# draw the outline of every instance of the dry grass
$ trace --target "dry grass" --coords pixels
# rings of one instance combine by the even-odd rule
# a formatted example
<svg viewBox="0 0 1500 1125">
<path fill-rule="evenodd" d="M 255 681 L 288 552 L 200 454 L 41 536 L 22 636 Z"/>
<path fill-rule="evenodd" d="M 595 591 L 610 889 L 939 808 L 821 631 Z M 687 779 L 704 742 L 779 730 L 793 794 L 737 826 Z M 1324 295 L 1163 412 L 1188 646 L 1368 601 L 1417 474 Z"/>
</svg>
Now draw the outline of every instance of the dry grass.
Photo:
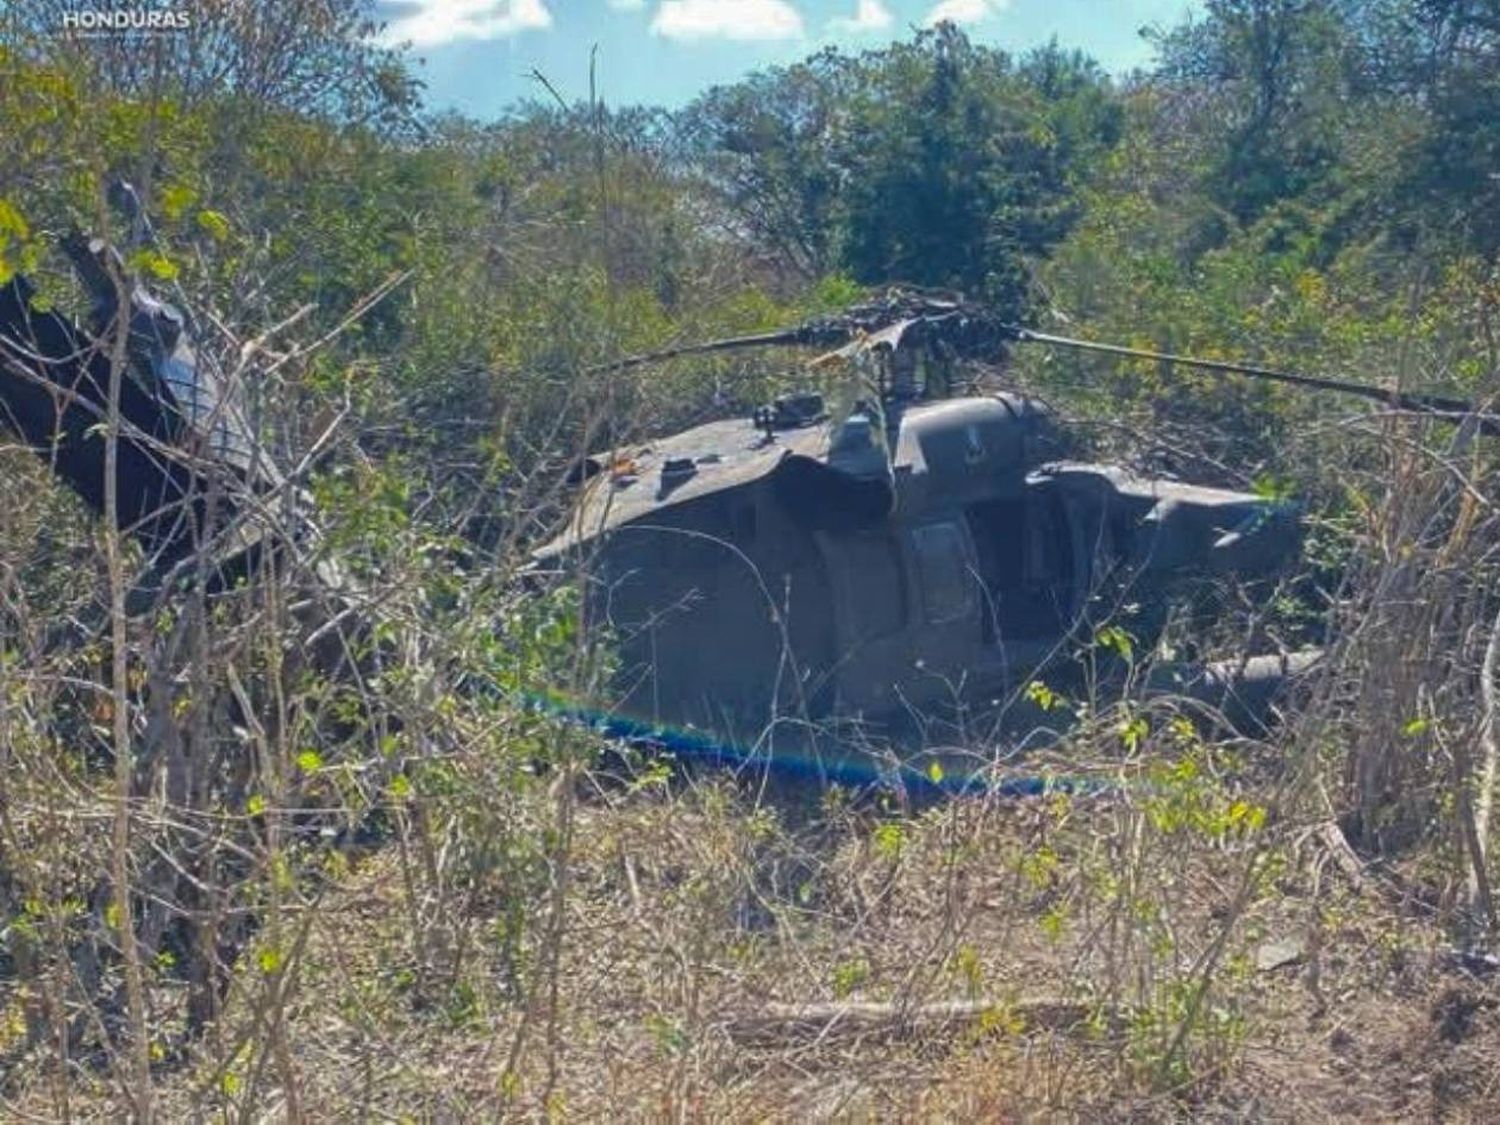
<svg viewBox="0 0 1500 1125">
<path fill-rule="evenodd" d="M 1341 1117 L 1488 1119 L 1497 1106 L 1492 1059 L 1500 1028 L 1492 987 L 1450 963 L 1442 930 L 1420 912 L 1352 885 L 1315 834 L 1281 823 L 1253 838 L 1158 831 L 1137 798 L 951 804 L 904 817 L 861 804 L 817 811 L 757 804 L 754 794 L 721 780 L 587 788 L 578 810 L 554 1012 L 543 988 L 518 1001 L 515 976 L 492 933 L 492 907 L 475 901 L 469 921 L 481 931 L 467 965 L 442 984 L 422 988 L 396 849 L 375 849 L 288 913 L 289 924 L 308 926 L 286 1015 L 300 1114 L 309 1119 L 452 1120 L 500 1116 L 706 1120 L 1083 1118 L 1313 1120 Z M 172 1119 L 219 1112 L 258 1118 L 286 1116 L 284 1078 L 236 1040 L 265 1017 L 265 975 L 246 957 L 218 1026 L 156 1071 L 159 1111 Z M 885 1001 L 898 1005 L 975 1001 L 982 1013 L 935 1029 L 900 1020 L 859 1033 L 740 1037 L 735 1030 L 776 1003 Z M 1161 1066 L 1203 956 L 1228 926 L 1229 942 L 1180 1065 Z M 41 1059 L 9 1076 L 8 1113 L 42 1119 L 56 1117 L 54 1077 Z M 1037 997 L 1081 1004 L 1087 1023 L 1052 1031 L 1027 1023 Z M 118 1103 L 82 1081 L 70 1106 L 78 1116 L 111 1116 Z M 1249 902 L 1236 893 L 1238 877 L 1250 861 L 1266 866 Z M 513 1071 L 511 1047 L 529 1011 L 534 1030 Z"/>
</svg>

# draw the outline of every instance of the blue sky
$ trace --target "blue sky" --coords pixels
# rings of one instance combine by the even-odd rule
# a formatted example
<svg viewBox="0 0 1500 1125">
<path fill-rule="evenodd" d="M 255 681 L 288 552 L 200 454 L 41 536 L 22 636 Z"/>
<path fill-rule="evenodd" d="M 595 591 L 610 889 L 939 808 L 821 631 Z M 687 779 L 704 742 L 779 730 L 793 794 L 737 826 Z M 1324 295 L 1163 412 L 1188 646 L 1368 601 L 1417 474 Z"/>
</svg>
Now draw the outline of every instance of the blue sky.
<svg viewBox="0 0 1500 1125">
<path fill-rule="evenodd" d="M 831 43 L 854 51 L 910 36 L 911 28 L 949 17 L 974 39 L 1017 51 L 1057 38 L 1063 45 L 1083 49 L 1116 74 L 1151 62 L 1151 48 L 1138 34 L 1143 25 L 1172 26 L 1194 9 L 1197 0 L 378 0 L 387 42 L 410 42 L 412 54 L 426 61 L 416 70 L 428 85 L 427 102 L 432 109 L 456 109 L 477 118 L 493 118 L 518 99 L 543 94 L 528 74 L 536 67 L 570 100 L 587 96 L 589 48 L 597 43 L 600 93 L 611 104 L 647 103 L 676 108 L 713 84 L 730 82 L 761 66 L 791 62 Z"/>
</svg>

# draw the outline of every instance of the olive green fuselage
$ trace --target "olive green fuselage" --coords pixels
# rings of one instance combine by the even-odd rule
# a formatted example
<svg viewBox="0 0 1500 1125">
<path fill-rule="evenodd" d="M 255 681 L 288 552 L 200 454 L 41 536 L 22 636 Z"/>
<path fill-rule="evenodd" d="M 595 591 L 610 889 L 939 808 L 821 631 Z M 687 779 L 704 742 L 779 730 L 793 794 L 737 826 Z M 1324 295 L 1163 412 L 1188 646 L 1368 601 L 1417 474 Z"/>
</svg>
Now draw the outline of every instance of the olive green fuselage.
<svg viewBox="0 0 1500 1125">
<path fill-rule="evenodd" d="M 1074 651 L 1104 582 L 1134 584 L 1137 600 L 1186 574 L 1260 573 L 1296 550 L 1295 521 L 1287 511 L 1249 494 L 1141 479 L 1107 466 L 1046 461 L 1047 415 L 1028 400 L 997 395 L 910 406 L 888 430 L 889 455 L 857 456 L 869 434 L 828 436 L 814 424 L 763 433 L 747 422 L 718 422 L 588 464 L 593 473 L 570 531 L 538 554 L 544 563 L 574 565 L 587 590 L 590 623 L 606 633 L 619 658 L 618 704 L 644 722 L 699 726 L 750 739 L 774 722 L 938 713 L 999 703 L 1047 663 Z"/>
</svg>

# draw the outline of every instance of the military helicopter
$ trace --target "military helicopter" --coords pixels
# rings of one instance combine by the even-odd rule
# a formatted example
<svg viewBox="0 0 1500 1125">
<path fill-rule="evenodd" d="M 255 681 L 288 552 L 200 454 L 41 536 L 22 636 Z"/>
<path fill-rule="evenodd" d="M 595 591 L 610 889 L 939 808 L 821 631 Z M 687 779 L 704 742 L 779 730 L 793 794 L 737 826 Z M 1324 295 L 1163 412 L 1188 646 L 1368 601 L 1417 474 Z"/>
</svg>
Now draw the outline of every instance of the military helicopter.
<svg viewBox="0 0 1500 1125">
<path fill-rule="evenodd" d="M 1121 606 L 1133 604 L 1130 645 L 1149 651 L 1173 597 L 1202 582 L 1270 580 L 1300 553 L 1296 506 L 1244 492 L 1140 476 L 1118 466 L 1060 460 L 1054 416 L 1041 402 L 1013 393 L 948 395 L 955 362 L 997 359 L 1010 346 L 1035 343 L 1154 358 L 1372 398 L 1402 410 L 1475 419 L 1484 432 L 1498 432 L 1500 422 L 1457 400 L 1389 392 L 1362 384 L 1056 337 L 1002 322 L 987 310 L 952 296 L 898 289 L 840 315 L 774 333 L 708 342 L 620 360 L 615 368 L 743 348 L 795 346 L 822 350 L 811 370 L 846 369 L 834 402 L 814 391 L 787 394 L 753 413 L 583 458 L 572 471 L 580 493 L 564 531 L 534 554 L 539 566 L 573 574 L 583 584 L 590 623 L 619 652 L 618 709 L 647 728 L 700 730 L 756 746 L 777 728 L 820 729 L 856 722 L 864 732 L 971 723 L 985 713 L 1022 729 L 1059 718 L 1044 715 L 1050 684 L 1077 679 L 1077 655 Z M 1308 668 L 1316 653 L 1254 655 L 1228 665 L 1158 666 L 1142 687 L 1192 697 L 1232 723 L 1258 723 L 1288 676 Z"/>
<path fill-rule="evenodd" d="M 613 368 L 741 348 L 793 346 L 818 350 L 813 371 L 842 371 L 831 394 L 789 393 L 752 414 L 580 459 L 571 472 L 580 494 L 563 532 L 535 553 L 537 569 L 581 578 L 595 634 L 618 651 L 620 670 L 607 711 L 638 731 L 702 731 L 731 742 L 763 742 L 766 731 L 963 720 L 997 707 L 1025 726 L 1044 720 L 1024 695 L 1029 684 L 1071 675 L 1080 643 L 1125 600 L 1143 607 L 1130 623 L 1138 649 L 1150 647 L 1168 601 L 1193 580 L 1269 577 L 1297 556 L 1296 510 L 1251 494 L 1135 475 L 1121 467 L 1059 460 L 1053 416 L 1042 403 L 1013 393 L 952 395 L 954 365 L 1031 343 L 1150 358 L 1361 396 L 1401 410 L 1459 420 L 1495 435 L 1500 420 L 1456 399 L 1393 392 L 1361 384 L 1053 336 L 1001 321 L 991 311 L 949 295 L 901 290 L 785 331 L 691 345 L 618 361 Z M 118 526 L 145 546 L 149 563 L 136 586 L 138 609 L 192 580 L 223 590 L 283 555 L 315 556 L 318 535 L 293 478 L 269 460 L 227 383 L 196 346 L 192 320 L 131 276 L 112 246 L 74 234 L 62 243 L 94 304 L 88 327 L 33 302 L 34 286 L 20 273 L 0 287 L 0 421 L 28 443 L 91 508 L 104 515 L 109 462 L 96 428 L 111 415 L 110 331 L 123 312 L 128 329 L 118 402 L 121 429 L 114 466 Z M 1222 714 L 1260 715 L 1285 678 L 1312 658 L 1266 654 L 1223 666 L 1158 667 L 1144 687 L 1195 697 Z M 347 584 L 329 561 L 316 563 L 318 581 L 337 603 Z M 120 184 L 114 200 L 138 230 L 146 225 L 133 192 Z"/>
</svg>

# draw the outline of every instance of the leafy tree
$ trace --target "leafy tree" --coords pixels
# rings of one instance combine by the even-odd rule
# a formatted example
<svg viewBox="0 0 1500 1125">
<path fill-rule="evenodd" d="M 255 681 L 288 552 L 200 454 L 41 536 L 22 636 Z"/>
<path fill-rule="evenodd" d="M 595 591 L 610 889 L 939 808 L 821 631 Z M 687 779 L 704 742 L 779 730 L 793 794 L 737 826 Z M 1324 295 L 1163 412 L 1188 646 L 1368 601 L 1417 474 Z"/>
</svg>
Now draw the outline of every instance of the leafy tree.
<svg viewBox="0 0 1500 1125">
<path fill-rule="evenodd" d="M 1187 23 L 1158 41 L 1162 56 L 1161 76 L 1179 93 L 1178 103 L 1197 124 L 1211 152 L 1206 186 L 1241 222 L 1252 220 L 1278 201 L 1300 195 L 1326 176 L 1337 158 L 1346 45 L 1336 0 L 1209 0 L 1204 19 Z"/>
<path fill-rule="evenodd" d="M 1072 180 L 1081 162 L 1114 139 L 1115 115 L 1101 105 L 1102 76 L 1079 58 L 1048 49 L 1016 69 L 1005 54 L 973 45 L 951 25 L 943 25 L 867 66 L 848 187 L 840 216 L 844 262 L 857 279 L 872 282 L 895 280 L 954 287 L 989 299 L 1015 314 L 1026 304 L 1027 261 L 1045 255 L 1078 216 Z"/>
<path fill-rule="evenodd" d="M 141 37 L 111 36 L 75 40 L 64 31 L 64 15 L 77 16 L 82 6 L 69 0 L 29 0 L 0 17 L 0 40 L 9 39 L 28 57 L 56 63 L 62 56 L 116 94 L 134 98 L 170 99 L 178 106 L 188 107 L 230 96 L 240 97 L 242 107 L 276 108 L 330 117 L 339 121 L 405 128 L 418 105 L 419 86 L 398 52 L 376 45 L 372 37 L 379 28 L 373 0 L 258 0 L 254 4 L 221 0 L 182 7 L 191 22 L 184 30 Z"/>
<path fill-rule="evenodd" d="M 711 89 L 680 115 L 675 127 L 694 168 L 716 189 L 743 232 L 775 255 L 796 274 L 808 279 L 835 268 L 834 207 L 849 173 L 844 161 L 849 126 L 848 85 L 854 69 L 851 59 L 830 48 L 793 67 L 758 72 L 736 85 Z"/>
<path fill-rule="evenodd" d="M 959 288 L 1018 312 L 1025 303 L 1027 259 L 1047 253 L 1078 215 L 1071 196 L 1081 166 L 1117 136 L 1119 116 L 1100 71 L 1081 57 L 1050 47 L 1017 65 L 1003 52 L 975 45 L 951 24 L 919 33 L 912 42 L 850 58 L 829 50 L 796 67 L 759 74 L 740 86 L 712 91 L 680 119 L 684 135 L 698 166 L 745 233 L 803 275 L 840 268 L 866 284 L 899 281 Z"/>
<path fill-rule="evenodd" d="M 1482 253 L 1491 256 L 1500 250 L 1500 109 L 1500 13 L 1493 4 L 1459 0 L 1405 0 L 1391 5 L 1384 22 L 1390 44 L 1384 53 L 1396 63 L 1390 76 L 1409 97 L 1429 110 L 1432 124 L 1409 161 L 1401 185 L 1415 196 L 1413 203 L 1438 210 L 1432 227 L 1456 229 Z"/>
</svg>

